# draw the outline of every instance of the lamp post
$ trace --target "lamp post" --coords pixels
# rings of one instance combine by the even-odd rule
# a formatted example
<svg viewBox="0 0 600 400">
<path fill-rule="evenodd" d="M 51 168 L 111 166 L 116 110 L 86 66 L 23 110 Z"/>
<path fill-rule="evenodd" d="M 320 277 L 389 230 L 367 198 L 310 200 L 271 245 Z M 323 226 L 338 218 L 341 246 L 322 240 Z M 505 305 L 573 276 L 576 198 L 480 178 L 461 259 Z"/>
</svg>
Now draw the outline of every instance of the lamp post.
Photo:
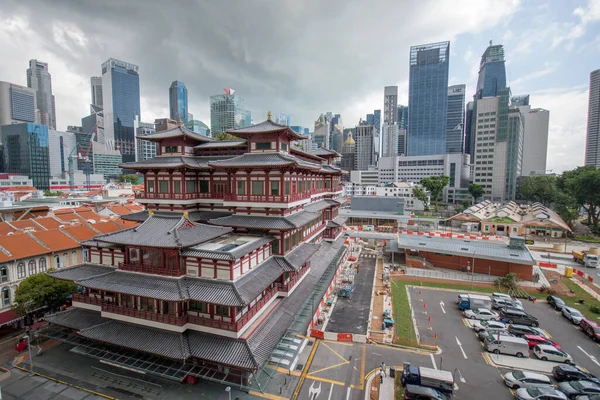
<svg viewBox="0 0 600 400">
<path fill-rule="evenodd" d="M 231 400 L 231 388 L 232 387 L 228 386 L 225 388 L 225 392 L 229 393 L 228 394 L 228 396 L 229 400 Z"/>
<path fill-rule="evenodd" d="M 28 335 L 26 335 L 22 338 L 25 339 L 27 342 L 29 356 L 30 372 L 33 376 L 33 364 L 31 351 L 31 347 L 30 336 Z"/>
<path fill-rule="evenodd" d="M 453 373 L 453 377 L 455 381 L 455 376 L 458 371 L 459 377 L 459 379 L 461 383 L 466 383 L 466 381 L 464 377 L 462 375 L 459 369 L 457 368 L 456 367 Z M 458 386 L 455 382 L 454 384 L 456 389 L 458 389 Z"/>
</svg>

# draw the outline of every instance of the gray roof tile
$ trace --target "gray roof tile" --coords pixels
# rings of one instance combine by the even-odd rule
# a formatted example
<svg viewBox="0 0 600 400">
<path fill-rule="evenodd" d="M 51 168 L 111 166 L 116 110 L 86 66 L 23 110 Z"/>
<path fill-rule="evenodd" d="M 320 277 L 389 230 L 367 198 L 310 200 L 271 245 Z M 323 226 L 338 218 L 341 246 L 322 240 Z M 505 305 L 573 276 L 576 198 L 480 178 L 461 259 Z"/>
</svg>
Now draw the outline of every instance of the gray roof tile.
<svg viewBox="0 0 600 400">
<path fill-rule="evenodd" d="M 285 217 L 288 221 L 292 223 L 296 227 L 300 227 L 320 217 L 320 214 L 316 214 L 311 212 L 305 211 L 300 211 Z"/>
<path fill-rule="evenodd" d="M 329 199 L 325 199 L 314 203 L 307 204 L 304 206 L 304 210 L 311 212 L 318 212 L 323 210 L 324 209 L 334 206 L 339 206 L 339 203 L 334 200 Z"/>
<path fill-rule="evenodd" d="M 285 131 L 295 138 L 298 139 L 306 139 L 307 137 L 299 134 L 291 129 L 289 126 L 277 124 L 271 120 L 265 120 L 263 122 L 245 127 L 234 129 L 227 130 L 227 132 L 233 135 L 244 134 L 248 134 L 268 132 Z"/>
<path fill-rule="evenodd" d="M 81 279 L 84 279 L 111 273 L 115 271 L 116 268 L 103 265 L 94 264 L 88 263 L 77 265 L 70 267 L 54 270 L 47 273 L 55 278 L 67 280 L 74 281 Z"/>
<path fill-rule="evenodd" d="M 285 258 L 295 269 L 299 269 L 318 251 L 322 244 L 303 243 L 296 248 L 285 256 Z"/>
<path fill-rule="evenodd" d="M 44 316 L 44 320 L 50 323 L 69 328 L 78 330 L 87 328 L 108 321 L 102 317 L 100 312 L 80 308 L 72 307 L 69 309 L 52 314 L 48 314 Z"/>
<path fill-rule="evenodd" d="M 213 141 L 214 139 L 210 137 L 202 135 L 191 130 L 182 125 L 169 130 L 161 131 L 151 134 L 137 137 L 140 139 L 145 140 L 159 140 L 173 138 L 182 137 L 186 136 L 198 141 L 209 142 Z"/>
<path fill-rule="evenodd" d="M 197 211 L 190 211 L 188 214 L 188 220 L 196 222 L 205 222 L 211 219 L 232 215 L 232 212 L 226 211 L 201 210 Z M 144 222 L 148 217 L 148 210 L 137 212 L 121 216 L 121 219 L 129 220 L 139 222 Z M 181 212 L 159 211 L 154 211 L 154 216 L 169 218 L 175 218 L 179 219 L 183 216 Z"/>
<path fill-rule="evenodd" d="M 239 146 L 246 145 L 247 141 L 245 140 L 227 141 L 217 140 L 216 140 L 211 142 L 205 143 L 195 146 L 196 149 L 219 148 L 226 148 L 235 146 Z"/>
<path fill-rule="evenodd" d="M 104 235 L 96 236 L 95 240 L 104 242 L 135 246 L 148 246 L 166 248 L 178 248 L 187 247 L 207 241 L 230 232 L 233 229 L 222 227 L 194 223 L 182 217 L 178 219 L 156 215 L 146 219 L 143 223 L 136 227 Z"/>
<path fill-rule="evenodd" d="M 194 357 L 204 360 L 232 366 L 237 366 L 246 369 L 254 370 L 260 367 L 255 361 L 246 341 L 237 339 L 228 338 L 216 335 L 207 334 L 202 332 L 187 331 L 187 340 L 189 344 L 190 354 Z"/>
<path fill-rule="evenodd" d="M 281 276 L 284 272 L 275 257 L 271 257 L 252 270 L 244 274 L 235 281 L 235 287 L 244 303 L 247 304 L 252 300 L 269 285 Z"/>
<path fill-rule="evenodd" d="M 236 260 L 274 240 L 275 238 L 271 236 L 262 236 L 248 243 L 236 247 L 228 251 L 221 251 L 202 249 L 201 246 L 193 246 L 186 249 L 181 253 L 184 256 L 202 258 L 221 259 L 226 260 Z"/>
<path fill-rule="evenodd" d="M 170 301 L 178 301 L 183 299 L 179 284 L 180 279 L 119 271 L 118 270 L 111 273 L 85 279 L 80 279 L 75 281 L 76 284 L 90 288 L 134 295 Z"/>
<path fill-rule="evenodd" d="M 284 217 L 278 216 L 261 216 L 239 215 L 231 215 L 231 216 L 208 220 L 209 223 L 217 225 L 234 227 L 255 228 L 261 228 L 281 230 L 292 229 L 296 227 Z"/>
<path fill-rule="evenodd" d="M 215 167 L 235 167 L 258 166 L 265 166 L 278 167 L 291 166 L 302 167 L 314 170 L 321 170 L 321 164 L 309 162 L 301 159 L 289 154 L 281 152 L 271 152 L 269 153 L 246 153 L 232 158 L 209 162 L 209 165 Z"/>
<path fill-rule="evenodd" d="M 230 306 L 241 306 L 245 305 L 244 299 L 239 294 L 236 290 L 233 282 L 213 279 L 193 278 L 184 278 L 182 281 L 182 287 L 185 288 L 185 294 L 182 295 L 187 299 L 204 302 Z M 262 288 L 266 287 L 266 283 Z"/>
</svg>

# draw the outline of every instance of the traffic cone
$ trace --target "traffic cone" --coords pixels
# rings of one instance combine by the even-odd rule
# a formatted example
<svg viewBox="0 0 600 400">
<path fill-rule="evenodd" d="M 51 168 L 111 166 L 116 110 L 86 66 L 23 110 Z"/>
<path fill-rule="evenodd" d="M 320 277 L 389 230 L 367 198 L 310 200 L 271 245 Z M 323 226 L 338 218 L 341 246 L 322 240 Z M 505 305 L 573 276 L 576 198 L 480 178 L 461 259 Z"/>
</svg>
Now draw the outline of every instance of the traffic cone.
<svg viewBox="0 0 600 400">
<path fill-rule="evenodd" d="M 424 308 L 426 308 L 426 303 L 424 301 Z"/>
<path fill-rule="evenodd" d="M 421 289 L 420 291 L 419 289 L 419 295 L 423 294 L 422 293 Z"/>
<path fill-rule="evenodd" d="M 431 318 L 430 315 L 428 318 L 428 322 L 431 322 Z"/>
<path fill-rule="evenodd" d="M 438 337 L 437 333 L 434 333 L 434 339 L 437 339 Z"/>
</svg>

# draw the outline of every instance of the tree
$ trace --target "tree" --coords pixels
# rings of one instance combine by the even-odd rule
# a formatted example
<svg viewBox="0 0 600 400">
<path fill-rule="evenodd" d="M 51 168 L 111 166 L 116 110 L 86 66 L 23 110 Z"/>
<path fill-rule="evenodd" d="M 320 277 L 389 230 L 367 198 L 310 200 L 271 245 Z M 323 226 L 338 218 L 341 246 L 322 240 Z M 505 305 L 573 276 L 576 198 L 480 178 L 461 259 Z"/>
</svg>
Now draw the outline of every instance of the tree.
<svg viewBox="0 0 600 400">
<path fill-rule="evenodd" d="M 61 195 L 62 193 L 63 192 L 55 191 L 57 192 L 53 192 L 49 190 L 44 190 L 44 196 L 49 197 L 56 197 Z"/>
<path fill-rule="evenodd" d="M 121 174 L 119 177 L 119 182 L 128 182 L 132 184 L 137 184 L 139 179 L 137 175 L 135 174 Z"/>
<path fill-rule="evenodd" d="M 481 185 L 475 184 L 471 184 L 468 189 L 469 192 L 473 198 L 473 204 L 478 201 L 476 200 L 480 198 L 481 198 L 485 192 L 485 190 Z"/>
<path fill-rule="evenodd" d="M 22 316 L 42 307 L 46 307 L 51 311 L 57 310 L 66 303 L 67 297 L 77 291 L 77 285 L 71 282 L 59 280 L 52 277 L 45 273 L 39 273 L 26 278 L 19 286 L 15 294 L 13 309 L 17 314 Z"/>
<path fill-rule="evenodd" d="M 522 178 L 519 184 L 517 196 L 522 199 L 533 202 L 538 202 L 548 207 L 554 202 L 558 195 L 557 178 L 549 175 L 539 175 Z"/>
<path fill-rule="evenodd" d="M 561 191 L 559 191 L 555 201 L 555 210 L 568 226 L 572 229 L 574 229 L 574 225 L 573 222 L 578 219 L 579 215 L 579 208 L 576 200 L 572 196 Z"/>
<path fill-rule="evenodd" d="M 579 167 L 570 171 L 565 171 L 557 183 L 558 187 L 566 194 L 570 195 L 574 200 L 578 207 L 582 207 L 587 214 L 588 225 L 595 231 L 598 231 L 598 226 L 600 214 L 600 186 L 600 170 L 594 166 L 588 165 L 589 166 Z"/>
<path fill-rule="evenodd" d="M 441 175 L 439 176 L 433 176 L 426 178 L 421 179 L 420 183 L 429 193 L 431 198 L 435 203 L 435 211 L 438 212 L 438 203 L 442 198 L 444 188 L 448 185 L 450 181 L 450 176 Z"/>
<path fill-rule="evenodd" d="M 216 134 L 215 139 L 221 141 L 238 141 L 241 139 L 240 138 L 225 132 L 220 132 Z"/>
<path fill-rule="evenodd" d="M 419 186 L 414 186 L 413 189 L 413 193 L 414 197 L 423 202 L 424 206 L 424 211 L 428 211 L 430 210 L 429 206 L 430 198 L 424 190 Z"/>
</svg>

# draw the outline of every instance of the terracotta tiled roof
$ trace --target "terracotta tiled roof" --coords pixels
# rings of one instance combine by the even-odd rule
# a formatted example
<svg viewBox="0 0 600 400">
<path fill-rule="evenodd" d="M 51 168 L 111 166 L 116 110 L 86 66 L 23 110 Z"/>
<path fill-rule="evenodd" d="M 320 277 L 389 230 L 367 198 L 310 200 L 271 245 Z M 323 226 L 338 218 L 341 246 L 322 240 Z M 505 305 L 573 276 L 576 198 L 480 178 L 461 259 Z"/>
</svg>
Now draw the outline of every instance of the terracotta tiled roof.
<svg viewBox="0 0 600 400">
<path fill-rule="evenodd" d="M 64 223 L 60 221 L 53 217 L 44 217 L 42 218 L 37 218 L 36 217 L 35 222 L 41 225 L 45 228 L 49 230 L 52 229 L 56 229 L 61 225 Z"/>
<path fill-rule="evenodd" d="M 5 186 L 0 188 L 0 192 L 26 192 L 37 191 L 37 188 L 36 188 L 32 186 Z"/>
<path fill-rule="evenodd" d="M 55 217 L 65 222 L 69 222 L 73 220 L 77 220 L 79 223 L 83 223 L 87 222 L 85 218 L 79 216 L 78 214 L 74 213 L 67 213 L 56 215 L 56 213 L 55 212 Z"/>
<path fill-rule="evenodd" d="M 133 212 L 137 212 L 145 210 L 143 209 L 145 208 L 137 204 L 131 203 L 133 202 L 130 202 L 123 204 L 123 206 Z"/>
<path fill-rule="evenodd" d="M 18 229 L 33 228 L 37 230 L 44 230 L 44 228 L 42 228 L 37 224 L 35 223 L 33 219 L 22 219 L 24 220 L 17 221 L 13 221 L 9 222 L 9 224 Z"/>
<path fill-rule="evenodd" d="M 14 233 L 16 234 L 0 237 L 0 245 L 10 253 L 10 256 L 0 251 L 0 262 L 29 257 L 45 254 L 50 252 L 51 250 L 43 246 L 26 233 Z"/>
<path fill-rule="evenodd" d="M 130 221 L 121 219 L 116 219 L 111 221 L 121 227 L 121 229 L 126 229 L 135 227 L 139 225 L 139 223 L 134 221 Z"/>
<path fill-rule="evenodd" d="M 11 232 L 15 232 L 15 229 L 7 223 L 5 222 L 1 222 L 0 225 L 0 235 L 4 236 Z"/>
<path fill-rule="evenodd" d="M 50 251 L 60 251 L 70 249 L 75 249 L 81 247 L 79 243 L 71 238 L 63 232 L 57 229 L 53 230 L 47 231 L 32 232 L 31 234 L 43 242 L 46 246 L 50 248 Z"/>
<path fill-rule="evenodd" d="M 111 205 L 107 206 L 108 209 L 113 212 L 119 215 L 126 215 L 131 213 L 131 210 L 119 204 L 114 204 L 116 205 Z"/>
<path fill-rule="evenodd" d="M 113 221 L 109 221 L 105 222 L 101 222 L 94 224 L 93 225 L 94 229 L 98 230 L 99 231 L 103 234 L 105 234 L 115 232 L 123 229 L 122 227 L 118 225 Z"/>
<path fill-rule="evenodd" d="M 99 234 L 89 227 L 85 225 L 76 225 L 72 226 L 64 227 L 63 230 L 76 239 L 80 242 L 88 240 Z"/>
</svg>

